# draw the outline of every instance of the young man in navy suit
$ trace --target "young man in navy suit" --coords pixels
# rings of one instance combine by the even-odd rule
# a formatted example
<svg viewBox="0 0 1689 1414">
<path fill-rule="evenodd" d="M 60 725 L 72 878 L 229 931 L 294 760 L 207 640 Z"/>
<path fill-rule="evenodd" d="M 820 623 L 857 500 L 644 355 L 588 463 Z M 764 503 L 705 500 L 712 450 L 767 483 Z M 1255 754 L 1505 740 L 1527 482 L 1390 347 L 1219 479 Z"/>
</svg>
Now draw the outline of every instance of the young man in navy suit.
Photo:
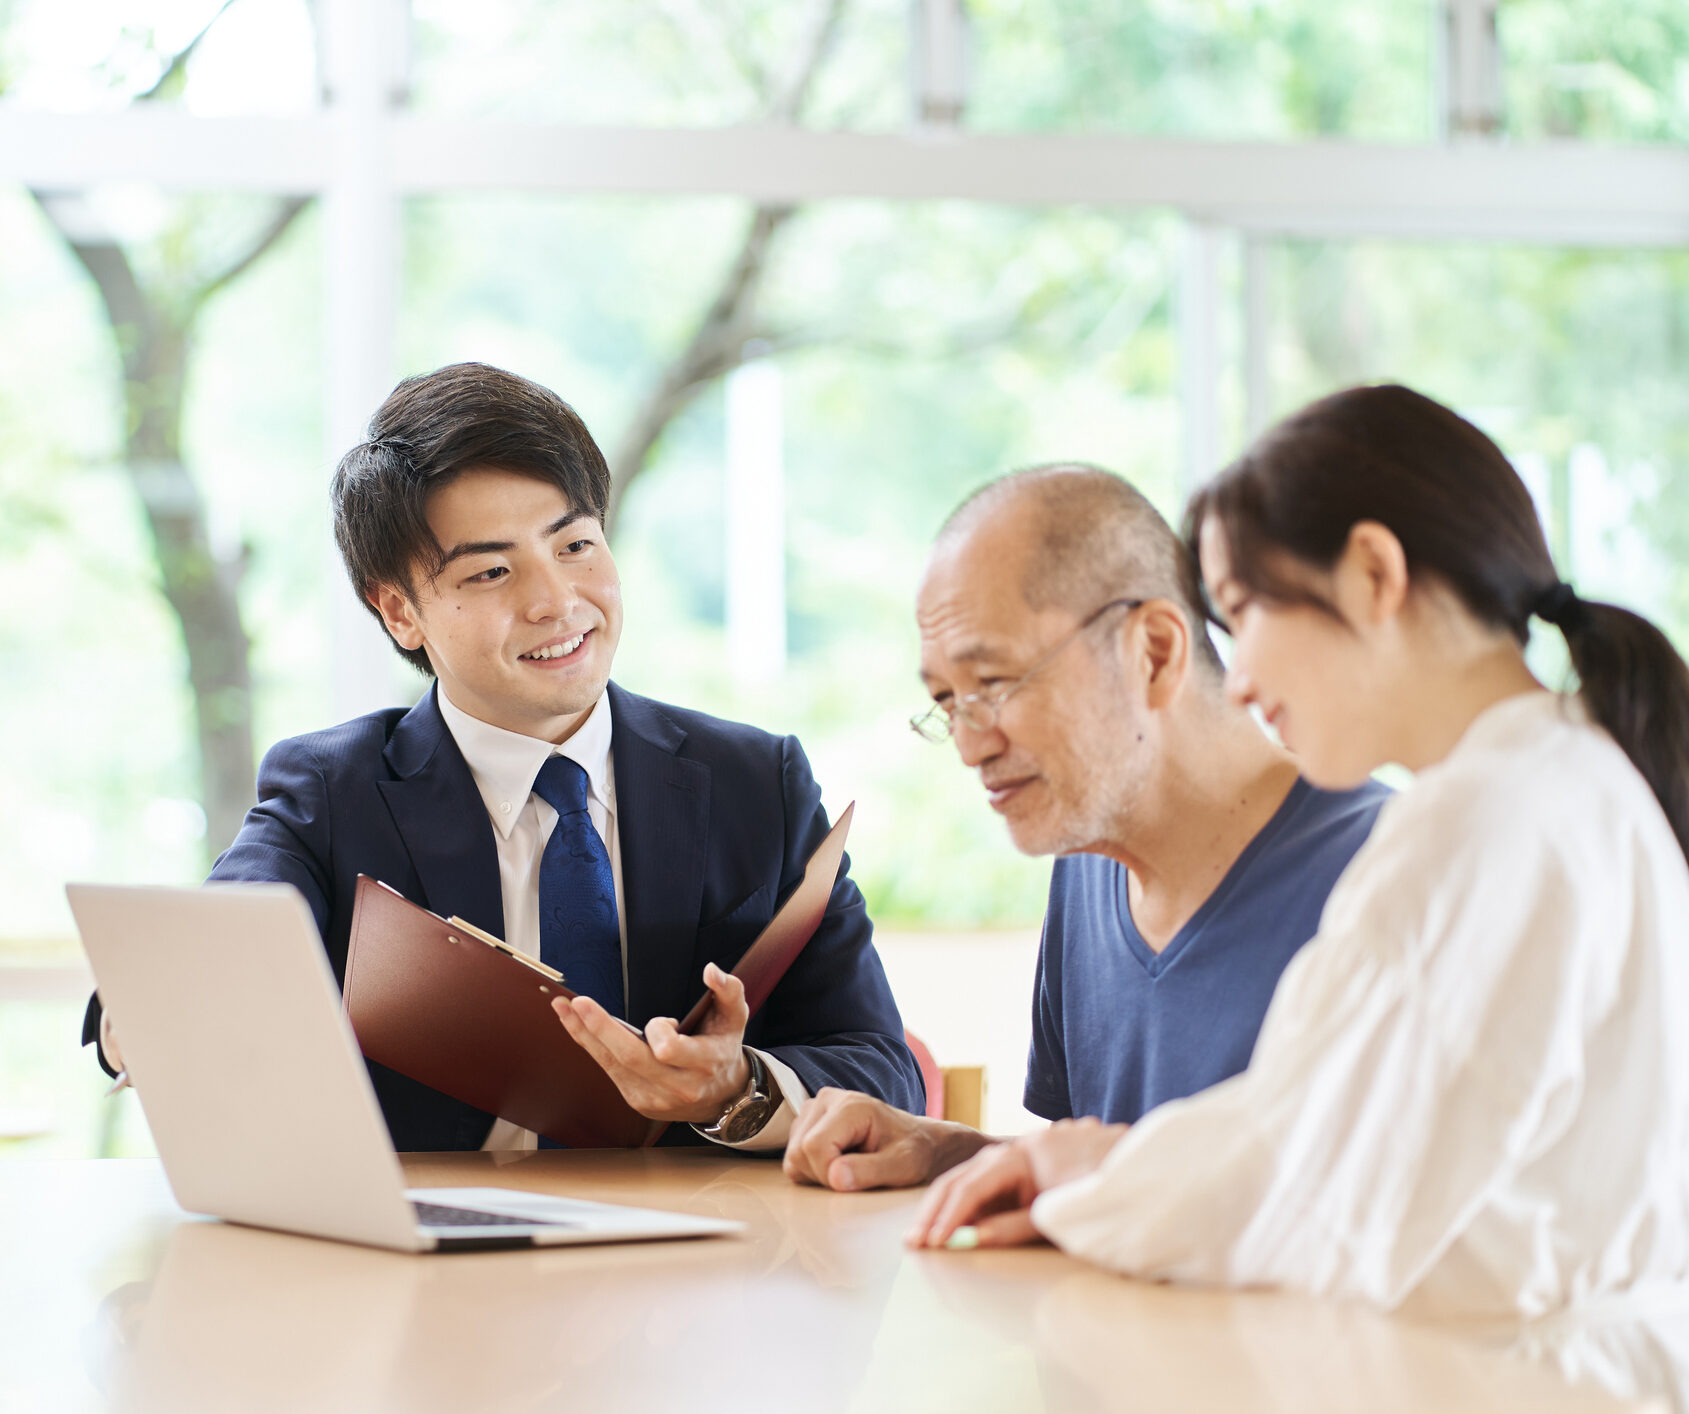
<svg viewBox="0 0 1689 1414">
<path fill-rule="evenodd" d="M 765 925 L 829 827 L 800 743 L 632 694 L 609 681 L 623 615 L 619 578 L 602 530 L 611 479 L 601 452 L 574 411 L 551 391 L 496 368 L 462 363 L 401 383 L 372 418 L 369 440 L 344 456 L 333 482 L 336 537 L 354 587 L 406 658 L 435 682 L 413 709 L 391 709 L 275 745 L 260 767 L 257 804 L 211 878 L 293 883 L 312 907 L 337 977 L 343 979 L 356 876 L 369 873 L 441 916 L 459 915 L 535 957 L 586 946 L 565 971 L 594 977 L 589 994 L 559 1008 L 559 1023 L 601 1062 L 637 1110 L 674 1123 L 666 1140 L 777 1150 L 805 1099 L 826 1085 L 864 1091 L 902 1109 L 921 1110 L 923 1087 L 875 950 L 861 893 L 842 871 L 820 929 L 754 1019 L 729 969 Z M 398 1149 L 530 1148 L 535 1136 L 373 1064 L 375 1087 Z M 603 884 L 585 944 L 580 919 L 546 898 L 568 869 Z M 679 1036 L 673 1024 L 706 985 L 717 997 L 710 1021 L 696 1036 Z M 114 1064 L 115 1035 L 94 999 L 85 1032 Z M 647 1041 L 623 1029 L 616 1015 L 645 1026 Z"/>
</svg>

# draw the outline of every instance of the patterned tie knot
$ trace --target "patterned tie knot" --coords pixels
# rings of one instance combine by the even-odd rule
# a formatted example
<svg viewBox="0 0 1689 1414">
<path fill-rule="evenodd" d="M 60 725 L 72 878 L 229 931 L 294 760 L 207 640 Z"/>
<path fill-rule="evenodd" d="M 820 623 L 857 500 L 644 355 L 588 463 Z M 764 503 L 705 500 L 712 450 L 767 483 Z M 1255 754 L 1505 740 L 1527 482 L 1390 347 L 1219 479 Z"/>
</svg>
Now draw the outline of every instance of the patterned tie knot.
<svg viewBox="0 0 1689 1414">
<path fill-rule="evenodd" d="M 553 808 L 560 817 L 585 811 L 587 807 L 588 775 L 581 765 L 567 756 L 552 754 L 542 766 L 533 784 L 532 791 Z"/>
</svg>

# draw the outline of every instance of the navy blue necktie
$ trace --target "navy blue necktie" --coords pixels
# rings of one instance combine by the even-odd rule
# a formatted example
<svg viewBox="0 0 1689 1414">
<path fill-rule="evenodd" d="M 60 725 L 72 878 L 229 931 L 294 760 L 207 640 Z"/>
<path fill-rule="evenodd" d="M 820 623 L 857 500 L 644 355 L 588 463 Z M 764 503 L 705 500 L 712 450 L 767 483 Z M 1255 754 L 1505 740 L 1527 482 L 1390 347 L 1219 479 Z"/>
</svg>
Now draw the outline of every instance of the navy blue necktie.
<svg viewBox="0 0 1689 1414">
<path fill-rule="evenodd" d="M 558 820 L 544 847 L 540 866 L 539 895 L 541 961 L 562 973 L 566 985 L 576 993 L 592 997 L 612 1015 L 625 1019 L 621 949 L 612 870 L 605 846 L 587 811 L 588 778 L 584 769 L 571 758 L 553 754 L 541 767 L 532 790 L 558 813 Z"/>
</svg>

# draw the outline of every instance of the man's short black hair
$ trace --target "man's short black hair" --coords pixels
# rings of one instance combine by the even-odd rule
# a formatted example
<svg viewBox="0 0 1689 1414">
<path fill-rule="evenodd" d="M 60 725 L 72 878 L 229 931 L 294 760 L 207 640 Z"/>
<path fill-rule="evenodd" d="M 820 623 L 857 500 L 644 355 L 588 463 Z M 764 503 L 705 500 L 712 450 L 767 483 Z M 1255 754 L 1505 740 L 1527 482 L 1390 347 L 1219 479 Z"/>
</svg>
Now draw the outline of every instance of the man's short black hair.
<svg viewBox="0 0 1689 1414">
<path fill-rule="evenodd" d="M 332 480 L 334 535 L 356 595 L 380 619 L 370 596 L 380 585 L 394 586 L 414 603 L 418 572 L 430 581 L 444 566 L 444 552 L 425 520 L 427 497 L 470 468 L 489 467 L 527 475 L 555 486 L 571 506 L 603 522 L 612 482 L 604 456 L 575 410 L 549 389 L 504 370 L 477 363 L 459 363 L 401 381 L 376 412 L 368 427 L 369 439 L 343 456 Z M 395 643 L 400 654 L 426 676 L 433 670 L 423 649 L 407 650 Z"/>
</svg>

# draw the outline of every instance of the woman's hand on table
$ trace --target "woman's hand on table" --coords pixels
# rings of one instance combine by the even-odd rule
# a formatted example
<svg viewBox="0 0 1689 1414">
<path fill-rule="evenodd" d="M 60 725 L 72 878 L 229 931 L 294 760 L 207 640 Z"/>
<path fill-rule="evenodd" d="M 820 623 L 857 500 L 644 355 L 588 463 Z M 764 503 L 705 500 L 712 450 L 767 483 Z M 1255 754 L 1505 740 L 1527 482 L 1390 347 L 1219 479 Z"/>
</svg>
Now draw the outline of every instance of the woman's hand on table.
<svg viewBox="0 0 1689 1414">
<path fill-rule="evenodd" d="M 1031 1220 L 1030 1209 L 1038 1194 L 1092 1173 L 1129 1128 L 1125 1125 L 1105 1125 L 1096 1119 L 1062 1120 L 1045 1130 L 985 1149 L 972 1159 L 944 1174 L 932 1185 L 905 1240 L 910 1247 L 945 1247 L 961 1229 L 972 1229 L 967 1247 L 1005 1247 L 1039 1240 Z"/>
</svg>

